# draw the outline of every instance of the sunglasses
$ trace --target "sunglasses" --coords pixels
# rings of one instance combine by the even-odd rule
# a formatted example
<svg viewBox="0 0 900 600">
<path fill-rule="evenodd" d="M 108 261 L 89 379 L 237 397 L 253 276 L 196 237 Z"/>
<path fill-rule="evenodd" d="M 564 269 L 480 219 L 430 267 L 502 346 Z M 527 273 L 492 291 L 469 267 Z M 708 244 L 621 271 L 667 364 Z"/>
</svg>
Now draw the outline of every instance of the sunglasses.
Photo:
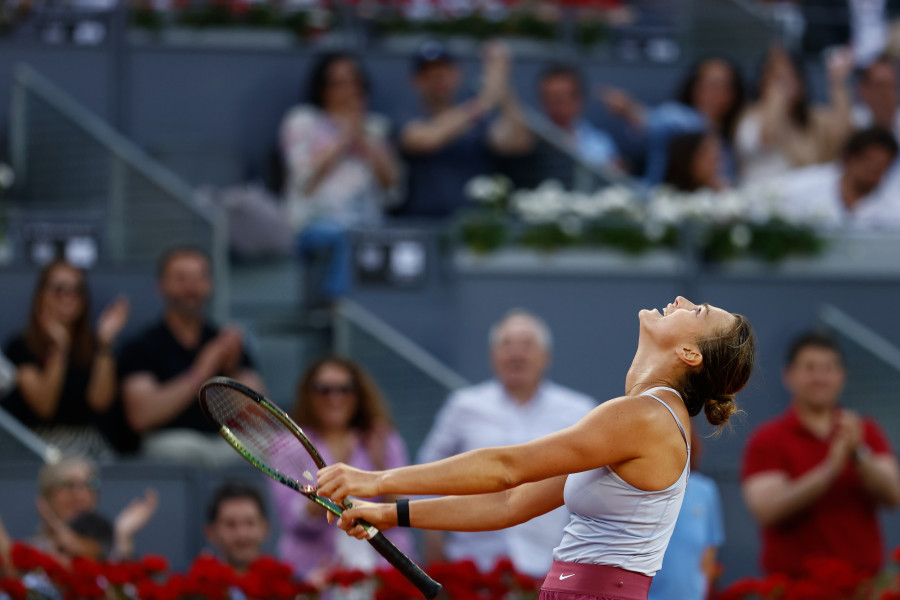
<svg viewBox="0 0 900 600">
<path fill-rule="evenodd" d="M 314 384 L 312 389 L 315 394 L 323 396 L 338 395 L 349 395 L 355 393 L 355 387 L 350 384 L 337 385 L 319 384 Z"/>
<path fill-rule="evenodd" d="M 84 292 L 84 284 L 75 284 L 55 283 L 53 284 L 49 284 L 45 287 L 49 292 L 58 297 L 69 295 L 72 296 L 82 296 Z"/>
</svg>

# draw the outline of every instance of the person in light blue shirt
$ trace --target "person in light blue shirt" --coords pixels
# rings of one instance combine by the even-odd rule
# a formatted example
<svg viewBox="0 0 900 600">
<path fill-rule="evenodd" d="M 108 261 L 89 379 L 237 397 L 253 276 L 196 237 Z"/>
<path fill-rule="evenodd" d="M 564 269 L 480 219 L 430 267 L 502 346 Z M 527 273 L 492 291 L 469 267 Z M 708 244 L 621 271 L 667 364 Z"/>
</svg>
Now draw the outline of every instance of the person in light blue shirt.
<svg viewBox="0 0 900 600">
<path fill-rule="evenodd" d="M 654 108 L 647 108 L 622 90 L 607 88 L 603 90 L 601 98 L 608 111 L 627 122 L 637 135 L 641 136 L 646 148 L 646 166 L 643 181 L 649 186 L 658 185 L 663 179 L 667 167 L 670 141 L 677 135 L 686 133 L 711 132 L 719 136 L 724 150 L 723 175 L 725 180 L 734 181 L 735 167 L 732 147 L 736 126 L 744 104 L 744 87 L 740 71 L 733 63 L 721 58 L 707 58 L 697 63 L 689 72 L 676 100 L 665 102 Z"/>
<path fill-rule="evenodd" d="M 692 431 L 691 473 L 688 481 L 682 506 L 660 570 L 651 583 L 648 600 L 701 600 L 707 598 L 715 566 L 718 549 L 724 544 L 724 527 L 720 495 L 716 483 L 710 478 L 696 471 L 701 453 L 701 443 L 696 431 Z"/>
</svg>

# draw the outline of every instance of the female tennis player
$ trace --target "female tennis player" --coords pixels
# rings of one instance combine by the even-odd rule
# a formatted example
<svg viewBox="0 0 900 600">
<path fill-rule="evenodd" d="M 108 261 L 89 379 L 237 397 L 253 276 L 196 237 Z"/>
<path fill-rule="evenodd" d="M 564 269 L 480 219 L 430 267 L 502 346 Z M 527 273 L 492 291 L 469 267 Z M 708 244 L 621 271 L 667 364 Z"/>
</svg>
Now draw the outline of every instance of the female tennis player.
<svg viewBox="0 0 900 600">
<path fill-rule="evenodd" d="M 603 403 L 572 427 L 521 445 L 476 450 L 436 462 L 376 472 L 361 471 L 339 463 L 318 472 L 319 494 L 340 501 L 349 495 L 368 498 L 383 494 L 434 494 L 446 497 L 385 504 L 354 502 L 355 508 L 345 511 L 338 525 L 360 539 L 366 534 L 353 520 L 362 518 L 383 530 L 401 524 L 426 529 L 470 531 L 497 529 L 518 524 L 565 504 L 572 515 L 554 555 L 554 564 L 543 585 L 539 600 L 646 600 L 652 577 L 659 569 L 680 508 L 689 471 L 690 417 L 704 409 L 709 422 L 721 427 L 736 410 L 734 395 L 746 384 L 754 364 L 753 330 L 746 318 L 706 304 L 696 305 L 680 296 L 663 310 L 641 310 L 638 349 L 626 377 L 626 395 Z"/>
</svg>

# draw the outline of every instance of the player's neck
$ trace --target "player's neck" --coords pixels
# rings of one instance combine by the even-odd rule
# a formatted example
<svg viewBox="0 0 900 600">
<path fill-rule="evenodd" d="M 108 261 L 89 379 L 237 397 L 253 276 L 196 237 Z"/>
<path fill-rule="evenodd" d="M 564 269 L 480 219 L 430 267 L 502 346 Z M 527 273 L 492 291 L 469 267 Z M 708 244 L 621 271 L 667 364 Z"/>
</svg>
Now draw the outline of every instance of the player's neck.
<svg viewBox="0 0 900 600">
<path fill-rule="evenodd" d="M 627 395 L 638 395 L 654 387 L 670 387 L 676 389 L 679 378 L 671 369 L 664 366 L 669 356 L 653 350 L 647 350 L 639 347 L 626 376 L 625 389 Z"/>
</svg>

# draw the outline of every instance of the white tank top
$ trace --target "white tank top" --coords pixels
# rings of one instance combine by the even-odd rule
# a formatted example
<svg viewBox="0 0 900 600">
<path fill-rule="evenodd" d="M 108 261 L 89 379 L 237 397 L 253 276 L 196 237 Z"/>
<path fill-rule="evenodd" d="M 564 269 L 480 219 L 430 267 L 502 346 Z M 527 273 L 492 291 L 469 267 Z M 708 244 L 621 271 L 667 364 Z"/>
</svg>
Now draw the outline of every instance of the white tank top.
<svg viewBox="0 0 900 600">
<path fill-rule="evenodd" d="M 655 491 L 640 490 L 626 482 L 608 466 L 568 476 L 564 490 L 565 505 L 572 514 L 559 546 L 554 550 L 554 559 L 558 561 L 616 566 L 627 570 L 652 576 L 659 570 L 682 503 L 690 469 L 690 444 L 682 424 L 669 406 L 652 393 L 662 390 L 670 391 L 682 398 L 676 390 L 666 387 L 657 387 L 640 394 L 658 400 L 672 415 L 687 445 L 687 460 L 679 479 L 666 489 Z"/>
</svg>

